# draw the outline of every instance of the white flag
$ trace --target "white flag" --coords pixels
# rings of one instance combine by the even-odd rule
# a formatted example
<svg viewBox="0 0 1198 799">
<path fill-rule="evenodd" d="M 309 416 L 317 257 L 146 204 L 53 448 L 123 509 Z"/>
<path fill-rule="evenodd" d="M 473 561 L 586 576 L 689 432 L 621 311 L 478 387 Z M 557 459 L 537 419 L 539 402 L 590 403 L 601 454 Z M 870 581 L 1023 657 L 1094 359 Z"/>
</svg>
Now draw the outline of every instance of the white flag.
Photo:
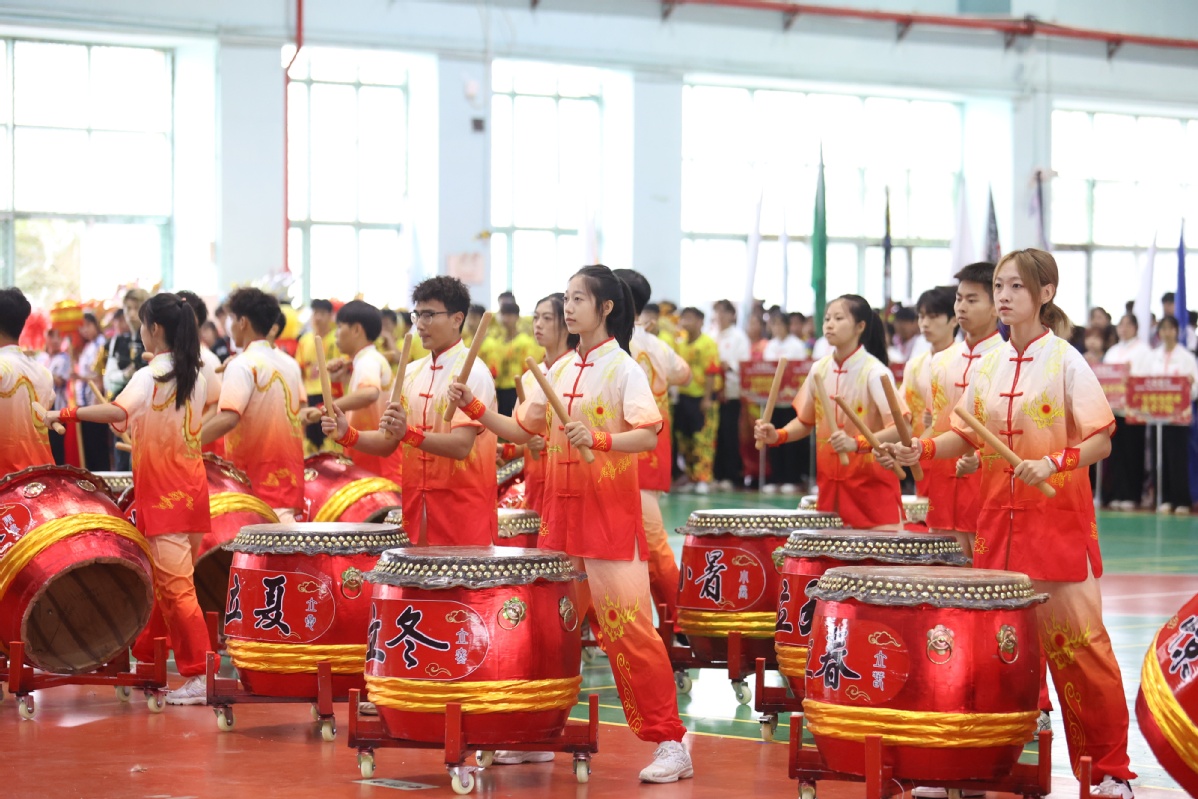
<svg viewBox="0 0 1198 799">
<path fill-rule="evenodd" d="M 968 199 L 965 178 L 961 176 L 958 182 L 958 190 L 956 208 L 956 223 L 951 248 L 950 274 L 946 278 L 945 283 L 950 282 L 953 274 L 967 265 L 978 261 L 978 252 L 973 242 L 972 227 L 968 207 Z"/>
<path fill-rule="evenodd" d="M 752 311 L 754 287 L 760 241 L 761 240 L 760 225 L 763 191 L 758 196 L 754 213 L 752 226 L 748 237 L 747 248 L 746 281 L 739 311 L 739 315 L 742 325 L 747 325 L 747 321 Z"/>
<path fill-rule="evenodd" d="M 1138 324 L 1138 338 L 1146 343 L 1150 342 L 1152 334 L 1151 323 L 1151 308 L 1154 272 L 1154 263 L 1156 252 L 1156 233 L 1148 250 L 1145 262 L 1141 269 L 1140 280 L 1140 289 L 1133 306 L 1133 312 Z"/>
</svg>

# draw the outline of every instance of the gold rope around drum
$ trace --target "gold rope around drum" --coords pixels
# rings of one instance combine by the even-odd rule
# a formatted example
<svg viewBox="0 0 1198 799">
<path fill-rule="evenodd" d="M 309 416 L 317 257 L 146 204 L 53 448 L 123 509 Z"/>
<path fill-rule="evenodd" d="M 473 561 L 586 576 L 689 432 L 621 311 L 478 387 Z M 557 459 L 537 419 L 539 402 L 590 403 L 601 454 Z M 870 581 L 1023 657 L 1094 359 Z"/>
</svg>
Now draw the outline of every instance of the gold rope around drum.
<svg viewBox="0 0 1198 799">
<path fill-rule="evenodd" d="M 280 674 L 316 673 L 318 663 L 327 661 L 333 674 L 361 674 L 365 667 L 366 645 L 311 645 L 256 642 L 228 638 L 226 642 L 229 655 L 235 667 L 256 671 Z"/>
<path fill-rule="evenodd" d="M 210 508 L 210 517 L 215 518 L 222 515 L 240 512 L 247 512 L 256 514 L 268 523 L 277 523 L 279 520 L 273 509 L 262 500 L 252 495 L 229 492 L 212 495 L 209 500 Z"/>
<path fill-rule="evenodd" d="M 1182 707 L 1166 681 L 1159 662 L 1155 642 L 1147 652 L 1142 668 L 1141 686 L 1147 706 L 1159 729 L 1178 757 L 1188 764 L 1198 763 L 1198 728 Z"/>
<path fill-rule="evenodd" d="M 403 711 L 426 713 L 443 713 L 448 702 L 461 703 L 463 713 L 477 714 L 563 710 L 571 708 L 577 703 L 582 677 L 537 680 L 457 681 L 452 682 L 368 676 L 365 678 L 369 700 L 379 706 Z"/>
<path fill-rule="evenodd" d="M 1039 710 L 1009 713 L 951 713 L 842 706 L 806 699 L 803 703 L 806 724 L 813 735 L 860 742 L 868 735 L 881 734 L 884 745 L 947 749 L 1021 746 L 1034 734 Z"/>
<path fill-rule="evenodd" d="M 777 616 L 777 612 L 752 612 L 728 613 L 679 609 L 678 614 L 678 625 L 683 634 L 710 637 L 726 637 L 730 632 L 738 631 L 746 638 L 774 638 Z"/>
<path fill-rule="evenodd" d="M 400 487 L 390 480 L 380 477 L 372 477 L 354 480 L 336 491 L 320 509 L 310 521 L 315 522 L 337 522 L 348 508 L 366 496 L 374 493 L 387 492 L 401 493 Z"/>
<path fill-rule="evenodd" d="M 17 574 L 44 550 L 54 544 L 76 535 L 92 531 L 108 532 L 132 541 L 149 557 L 150 553 L 146 539 L 138 530 L 122 518 L 103 514 L 83 513 L 56 519 L 43 523 L 16 541 L 0 561 L 0 599 L 4 596 Z"/>
<path fill-rule="evenodd" d="M 776 642 L 775 647 L 776 658 L 779 672 L 787 677 L 801 680 L 804 679 L 808 658 L 808 647 L 786 645 Z"/>
</svg>

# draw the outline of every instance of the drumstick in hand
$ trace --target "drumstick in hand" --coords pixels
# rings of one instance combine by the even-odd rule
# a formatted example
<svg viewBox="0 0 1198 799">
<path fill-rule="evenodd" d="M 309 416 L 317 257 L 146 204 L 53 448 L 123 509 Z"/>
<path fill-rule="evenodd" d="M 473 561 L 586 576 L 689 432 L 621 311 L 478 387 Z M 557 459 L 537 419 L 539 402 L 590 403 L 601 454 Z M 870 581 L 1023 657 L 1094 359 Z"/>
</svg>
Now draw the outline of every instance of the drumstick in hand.
<svg viewBox="0 0 1198 799">
<path fill-rule="evenodd" d="M 779 358 L 767 402 L 761 418 L 768 423 L 772 417 L 777 400 L 779 394 L 784 373 L 788 362 L 786 358 Z M 759 451 L 764 448 L 765 442 L 759 439 L 756 443 L 756 447 Z"/>
<path fill-rule="evenodd" d="M 32 405 L 32 409 L 36 417 L 44 421 L 47 414 L 46 410 L 40 403 L 34 402 Z M 65 435 L 65 428 L 61 423 L 55 422 L 49 425 L 52 430 L 60 435 Z"/>
<path fill-rule="evenodd" d="M 515 382 L 515 388 L 519 405 L 526 403 L 526 395 L 522 380 L 524 375 L 520 375 Z M 540 452 L 526 447 L 525 452 L 531 459 L 535 461 L 539 460 Z"/>
<path fill-rule="evenodd" d="M 910 447 L 912 439 L 911 430 L 904 416 L 896 393 L 889 376 L 883 375 L 881 381 L 893 418 L 896 429 L 904 446 Z M 919 463 L 910 466 L 913 479 L 917 481 L 924 481 L 924 473 Z"/>
<path fill-rule="evenodd" d="M 822 407 L 830 428 L 834 432 L 837 428 L 835 411 L 820 377 L 811 373 L 808 378 L 811 383 L 816 398 Z M 849 458 L 847 453 L 838 453 L 839 461 L 842 466 L 847 466 L 849 463 Z"/>
<path fill-rule="evenodd" d="M 87 385 L 92 391 L 95 397 L 98 402 L 104 402 L 106 397 L 106 393 L 100 384 L 93 378 L 89 378 L 87 381 Z"/>
<path fill-rule="evenodd" d="M 838 396 L 834 399 L 837 404 L 858 429 L 873 449 L 881 449 L 882 445 L 865 423 L 847 403 L 843 398 Z M 896 462 L 891 469 L 901 480 L 906 478 L 906 473 L 902 466 Z"/>
<path fill-rule="evenodd" d="M 322 336 L 315 336 L 315 351 L 322 392 L 322 397 L 325 407 L 325 413 L 335 417 L 333 392 L 326 362 L 326 355 Z"/>
<path fill-rule="evenodd" d="M 128 452 L 132 452 L 132 445 L 123 441 L 118 441 L 115 445 L 115 449 L 119 451 Z"/>
<path fill-rule="evenodd" d="M 467 353 L 461 372 L 455 376 L 453 382 L 467 383 L 474 364 L 485 338 L 493 315 L 489 312 L 484 313 L 475 332 L 470 348 Z M 444 416 L 444 422 L 451 422 L 457 406 L 451 403 L 447 406 Z"/>
<path fill-rule="evenodd" d="M 525 362 L 540 386 L 548 401 L 563 424 L 573 421 L 569 415 L 564 405 L 544 375 L 540 372 L 532 358 L 528 357 Z M 594 463 L 594 456 L 590 447 L 578 447 L 581 458 L 587 463 Z"/>
<path fill-rule="evenodd" d="M 390 403 L 400 403 L 402 395 L 402 386 L 405 379 L 407 366 L 410 358 L 412 342 L 412 335 L 409 331 L 405 336 L 400 357 L 391 392 L 390 399 Z M 389 429 L 384 432 L 385 438 L 393 438 L 395 434 Z"/>
<path fill-rule="evenodd" d="M 1023 460 L 1008 447 L 1004 444 L 981 422 L 958 406 L 954 411 L 979 437 L 1009 463 L 1013 467 L 1017 467 Z M 1056 491 L 1046 481 L 1034 486 L 1046 496 L 1051 498 L 1056 496 Z"/>
</svg>

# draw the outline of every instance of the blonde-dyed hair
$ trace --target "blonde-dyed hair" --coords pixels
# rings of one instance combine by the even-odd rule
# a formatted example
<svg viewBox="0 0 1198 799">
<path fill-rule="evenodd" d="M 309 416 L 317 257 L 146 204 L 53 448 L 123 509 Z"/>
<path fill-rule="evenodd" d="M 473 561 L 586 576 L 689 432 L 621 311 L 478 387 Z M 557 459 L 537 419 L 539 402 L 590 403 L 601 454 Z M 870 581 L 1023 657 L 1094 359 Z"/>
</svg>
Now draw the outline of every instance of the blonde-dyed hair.
<svg viewBox="0 0 1198 799">
<path fill-rule="evenodd" d="M 1038 300 L 1043 286 L 1052 286 L 1053 294 L 1049 300 L 1040 306 L 1039 315 L 1041 323 L 1059 337 L 1067 339 L 1071 336 L 1073 325 L 1067 315 L 1054 301 L 1059 287 L 1059 271 L 1055 259 L 1047 252 L 1037 249 L 1031 248 L 1007 253 L 999 261 L 994 272 L 996 278 L 1006 262 L 1013 262 L 1026 288 L 1031 294 L 1034 301 Z"/>
</svg>

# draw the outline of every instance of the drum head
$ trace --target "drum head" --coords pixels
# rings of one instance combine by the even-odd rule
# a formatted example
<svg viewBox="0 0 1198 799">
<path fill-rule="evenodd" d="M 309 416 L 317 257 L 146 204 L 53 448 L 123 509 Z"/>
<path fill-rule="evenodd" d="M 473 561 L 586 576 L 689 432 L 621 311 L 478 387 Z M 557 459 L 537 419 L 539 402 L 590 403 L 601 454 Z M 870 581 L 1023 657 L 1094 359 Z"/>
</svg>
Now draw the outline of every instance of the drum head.
<svg viewBox="0 0 1198 799">
<path fill-rule="evenodd" d="M 1047 594 L 1036 593 L 1029 577 L 1021 573 L 995 570 L 960 569 L 931 566 L 900 567 L 886 566 L 854 566 L 829 569 L 807 595 L 826 602 L 854 599 L 867 604 L 890 606 L 930 605 L 936 607 L 984 610 L 997 609 L 1016 609 L 1047 601 Z"/>
<path fill-rule="evenodd" d="M 261 554 L 353 555 L 358 554 L 380 554 L 391 548 L 409 546 L 409 541 L 403 529 L 394 525 L 361 523 L 296 523 L 292 524 L 261 524 L 245 526 L 225 548 L 238 552 Z"/>
<path fill-rule="evenodd" d="M 953 535 L 845 529 L 795 531 L 789 537 L 785 546 L 776 551 L 777 558 L 828 558 L 843 561 L 869 560 L 887 564 L 966 566 L 971 562 Z"/>
<path fill-rule="evenodd" d="M 387 585 L 433 589 L 461 587 L 474 588 L 529 584 L 538 580 L 563 581 L 583 578 L 584 574 L 575 569 L 570 558 L 562 553 L 550 550 L 509 547 L 417 547 L 385 551 L 373 570 L 365 575 L 367 581 Z"/>
<path fill-rule="evenodd" d="M 498 508 L 498 534 L 500 539 L 506 539 L 529 534 L 539 534 L 541 527 L 541 518 L 537 512 L 528 509 Z"/>
<path fill-rule="evenodd" d="M 708 536 L 719 535 L 732 535 L 744 537 L 787 536 L 796 530 L 817 530 L 843 527 L 843 521 L 834 514 L 811 510 L 759 509 L 712 509 L 692 512 L 685 526 L 677 528 L 677 532 L 684 535 Z"/>
</svg>

